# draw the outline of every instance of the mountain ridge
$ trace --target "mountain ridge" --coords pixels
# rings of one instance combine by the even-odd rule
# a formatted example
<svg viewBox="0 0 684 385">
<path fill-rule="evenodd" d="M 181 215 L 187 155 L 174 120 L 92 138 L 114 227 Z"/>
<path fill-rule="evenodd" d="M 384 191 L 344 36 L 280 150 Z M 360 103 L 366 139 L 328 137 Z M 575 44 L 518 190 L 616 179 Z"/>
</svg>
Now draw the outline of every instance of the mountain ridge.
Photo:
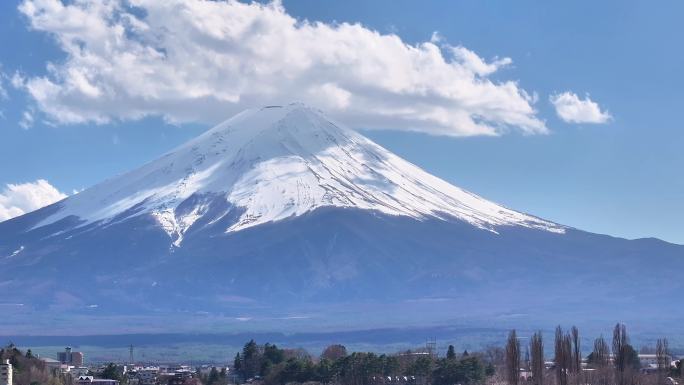
<svg viewBox="0 0 684 385">
<path fill-rule="evenodd" d="M 285 328 L 336 330 L 385 326 L 438 325 L 450 322 L 508 324 L 513 316 L 516 322 L 555 322 L 578 318 L 588 322 L 655 321 L 684 288 L 677 267 L 684 261 L 684 246 L 649 239 L 629 240 L 581 231 L 500 206 L 434 177 L 355 132 L 325 118 L 319 111 L 300 105 L 246 111 L 142 167 L 107 180 L 55 204 L 0 223 L 0 289 L 12 290 L 11 302 L 0 302 L 0 307 L 13 309 L 0 323 L 3 330 L 24 330 L 27 324 L 60 320 L 65 328 L 94 321 L 110 331 L 204 328 L 213 322 L 239 329 L 281 330 Z M 683 315 L 678 308 L 671 311 L 672 325 Z M 216 321 L 197 321 L 197 316 Z M 132 325 L 112 320 L 131 320 Z"/>
<path fill-rule="evenodd" d="M 138 205 L 153 215 L 179 247 L 184 232 L 200 218 L 206 209 L 201 196 L 224 195 L 233 208 L 244 208 L 245 212 L 226 232 L 233 231 L 303 213 L 325 206 L 355 207 L 376 210 L 393 215 L 426 216 L 452 216 L 493 232 L 496 225 L 521 225 L 562 232 L 564 227 L 495 204 L 430 175 L 414 165 L 398 157 L 359 134 L 326 118 L 321 112 L 300 104 L 292 104 L 284 107 L 274 106 L 244 111 L 157 159 L 135 170 L 110 179 L 61 202 L 61 208 L 37 227 L 73 214 L 88 223 L 109 219 Z M 197 204 L 179 216 L 175 209 L 196 193 Z M 84 200 L 86 207 L 78 207 Z"/>
</svg>

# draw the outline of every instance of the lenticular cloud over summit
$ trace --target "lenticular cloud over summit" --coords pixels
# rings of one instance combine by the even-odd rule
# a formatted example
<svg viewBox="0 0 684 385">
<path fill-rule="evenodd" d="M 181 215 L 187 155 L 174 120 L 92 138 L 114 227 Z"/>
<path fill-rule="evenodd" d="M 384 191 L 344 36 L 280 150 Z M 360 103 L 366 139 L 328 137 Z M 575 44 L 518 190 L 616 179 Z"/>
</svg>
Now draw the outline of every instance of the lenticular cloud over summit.
<svg viewBox="0 0 684 385">
<path fill-rule="evenodd" d="M 451 46 L 436 39 L 414 44 L 407 43 L 395 34 L 384 34 L 359 24 L 319 22 L 295 19 L 277 2 L 267 4 L 195 0 L 189 1 L 151 1 L 143 0 L 94 2 L 82 0 L 64 4 L 58 0 L 26 0 L 19 7 L 33 29 L 48 33 L 66 54 L 65 61 L 49 63 L 47 75 L 15 74 L 14 85 L 27 91 L 39 109 L 54 123 L 104 122 L 159 116 L 174 122 L 193 121 L 215 123 L 226 116 L 252 106 L 300 100 L 325 108 L 334 117 L 354 126 L 411 130 L 443 135 L 495 135 L 513 129 L 526 133 L 544 133 L 548 130 L 533 108 L 535 98 L 512 80 L 496 81 L 490 77 L 512 62 L 509 58 L 484 59 L 466 48 Z"/>
</svg>

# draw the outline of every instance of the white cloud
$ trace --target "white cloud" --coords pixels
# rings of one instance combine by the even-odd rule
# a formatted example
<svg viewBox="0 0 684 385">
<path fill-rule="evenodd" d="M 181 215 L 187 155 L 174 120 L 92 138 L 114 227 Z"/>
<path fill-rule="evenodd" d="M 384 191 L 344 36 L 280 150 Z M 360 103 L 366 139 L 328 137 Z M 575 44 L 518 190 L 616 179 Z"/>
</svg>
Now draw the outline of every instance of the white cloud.
<svg viewBox="0 0 684 385">
<path fill-rule="evenodd" d="M 58 201 L 67 197 L 67 195 L 59 191 L 45 180 L 41 179 L 34 182 L 19 184 L 7 184 L 4 190 L 0 194 L 0 222 L 35 210 Z"/>
<path fill-rule="evenodd" d="M 20 127 L 21 127 L 26 130 L 27 130 L 32 127 L 34 123 L 34 119 L 33 114 L 31 111 L 23 111 L 21 119 L 19 122 Z"/>
<path fill-rule="evenodd" d="M 6 81 L 10 81 L 11 83 L 11 78 L 4 72 L 2 67 L 3 67 L 2 63 L 0 63 L 0 100 L 5 100 L 9 99 L 9 96 L 5 87 L 5 83 Z"/>
<path fill-rule="evenodd" d="M 432 36 L 431 34 L 430 42 L 436 44 L 442 43 L 445 40 L 443 36 L 437 31 L 433 31 Z"/>
<path fill-rule="evenodd" d="M 4 87 L 4 76 L 1 71 L 0 74 L 0 100 L 4 100 L 8 99 L 8 95 L 7 92 Z"/>
<path fill-rule="evenodd" d="M 268 104 L 279 104 L 300 101 L 322 108 L 335 117 L 355 127 L 414 130 L 443 135 L 495 135 L 513 129 L 530 134 L 548 132 L 545 124 L 537 115 L 532 97 L 514 81 L 494 81 L 490 75 L 511 63 L 509 58 L 486 60 L 466 48 L 449 46 L 437 35 L 430 41 L 411 46 L 393 34 L 383 34 L 358 24 L 329 24 L 294 19 L 278 2 L 267 4 L 194 0 L 138 0 L 76 1 L 65 4 L 58 0 L 25 0 L 19 7 L 33 29 L 49 33 L 66 54 L 66 60 L 47 64 L 48 76 L 15 75 L 12 82 L 28 92 L 41 112 L 50 120 L 62 124 L 137 119 L 150 115 L 162 116 L 172 122 L 218 122 L 245 108 Z"/>
<path fill-rule="evenodd" d="M 19 72 L 15 72 L 10 79 L 10 82 L 13 87 L 19 89 L 24 87 L 26 79 Z"/>
<path fill-rule="evenodd" d="M 571 123 L 606 123 L 613 118 L 608 111 L 602 111 L 597 103 L 591 100 L 587 94 L 584 99 L 581 99 L 575 94 L 571 92 L 564 92 L 550 96 L 550 102 L 554 105 L 557 114 L 563 121 Z"/>
<path fill-rule="evenodd" d="M 9 78 L 2 70 L 2 65 L 0 62 L 0 101 L 5 101 L 9 99 L 9 96 L 6 89 L 4 84 L 7 79 L 9 79 Z M 5 115 L 4 110 L 0 109 L 0 120 L 4 120 L 6 119 Z M 2 106 L 1 103 L 0 106 Z"/>
</svg>

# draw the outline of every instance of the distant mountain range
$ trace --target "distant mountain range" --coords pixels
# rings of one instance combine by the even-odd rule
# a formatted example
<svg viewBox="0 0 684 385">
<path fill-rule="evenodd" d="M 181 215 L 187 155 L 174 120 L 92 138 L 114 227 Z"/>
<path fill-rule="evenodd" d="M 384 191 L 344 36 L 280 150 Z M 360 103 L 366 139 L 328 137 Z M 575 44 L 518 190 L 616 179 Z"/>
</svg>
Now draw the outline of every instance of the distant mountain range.
<svg viewBox="0 0 684 385">
<path fill-rule="evenodd" d="M 294 104 L 246 110 L 158 159 L 135 170 L 110 179 L 40 210 L 0 223 L 0 286 L 5 294 L 0 301 L 0 310 L 5 310 L 0 325 L 10 332 L 77 331 L 122 332 L 213 327 L 263 330 L 325 328 L 341 329 L 455 323 L 576 322 L 677 322 L 684 314 L 681 306 L 673 306 L 683 292 L 684 247 L 653 239 L 628 240 L 585 232 L 503 207 L 441 180 L 306 105 Z"/>
</svg>

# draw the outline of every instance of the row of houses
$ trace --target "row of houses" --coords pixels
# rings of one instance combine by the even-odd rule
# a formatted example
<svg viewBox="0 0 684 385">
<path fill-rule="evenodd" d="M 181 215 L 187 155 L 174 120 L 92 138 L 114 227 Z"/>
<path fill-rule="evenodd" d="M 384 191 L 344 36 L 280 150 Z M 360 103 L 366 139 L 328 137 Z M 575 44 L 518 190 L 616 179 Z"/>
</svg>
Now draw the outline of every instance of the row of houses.
<svg viewBox="0 0 684 385">
<path fill-rule="evenodd" d="M 185 383 L 185 381 L 196 376 L 196 371 L 190 367 L 185 365 L 179 365 L 175 366 L 136 366 L 131 368 L 126 374 L 129 385 L 154 385 L 158 384 L 179 385 Z"/>
</svg>

